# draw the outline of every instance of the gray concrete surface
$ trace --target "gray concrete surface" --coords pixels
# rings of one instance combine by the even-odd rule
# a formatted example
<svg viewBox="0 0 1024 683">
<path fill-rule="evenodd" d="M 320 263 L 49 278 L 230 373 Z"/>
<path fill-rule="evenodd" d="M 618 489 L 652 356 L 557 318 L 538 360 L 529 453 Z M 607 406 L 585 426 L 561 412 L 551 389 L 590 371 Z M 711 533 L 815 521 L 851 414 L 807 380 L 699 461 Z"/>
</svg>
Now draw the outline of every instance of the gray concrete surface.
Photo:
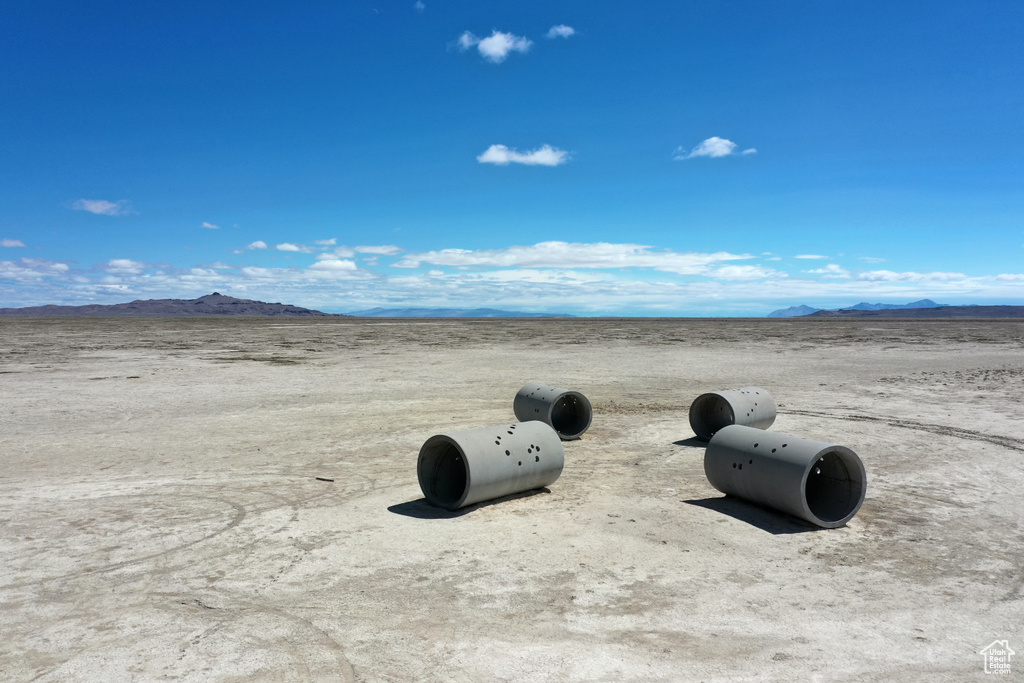
<svg viewBox="0 0 1024 683">
<path fill-rule="evenodd" d="M 1020 396 L 1024 378 L 1024 323 L 1017 321 L 774 320 L 270 320 L 4 319 L 0 324 L 0 676 L 9 681 L 124 680 L 398 681 L 983 680 L 981 649 L 998 638 L 1024 654 L 1024 495 L 1024 434 Z M 702 466 L 704 447 L 689 431 L 688 409 L 695 396 L 724 386 L 765 386 L 779 403 L 774 430 L 844 444 L 860 454 L 869 475 L 867 501 L 847 527 L 827 531 L 720 494 L 707 483 Z M 584 392 L 594 407 L 593 425 L 581 440 L 565 443 L 565 470 L 549 490 L 449 512 L 425 504 L 416 479 L 417 449 L 432 434 L 511 421 L 510 397 L 525 381 L 537 377 Z"/>
</svg>

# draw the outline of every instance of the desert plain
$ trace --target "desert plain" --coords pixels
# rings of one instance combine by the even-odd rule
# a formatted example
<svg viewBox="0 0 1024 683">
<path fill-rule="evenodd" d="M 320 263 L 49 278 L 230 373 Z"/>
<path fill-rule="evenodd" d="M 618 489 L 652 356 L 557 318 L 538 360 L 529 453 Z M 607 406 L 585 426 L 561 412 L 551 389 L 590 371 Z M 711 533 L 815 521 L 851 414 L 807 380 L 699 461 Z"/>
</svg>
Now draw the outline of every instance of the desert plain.
<svg viewBox="0 0 1024 683">
<path fill-rule="evenodd" d="M 1003 639 L 1017 652 L 1011 678 L 1024 670 L 1024 320 L 516 319 L 7 318 L 0 320 L 0 674 L 4 681 L 466 681 L 983 680 L 985 646 Z M 694 439 L 686 417 L 691 401 L 704 392 L 752 385 L 770 390 L 779 407 L 772 430 L 848 446 L 863 459 L 868 477 L 866 502 L 847 527 L 828 530 L 723 495 L 709 485 L 703 471 L 704 444 Z M 548 489 L 447 512 L 425 503 L 415 475 L 418 449 L 431 434 L 511 423 L 514 393 L 529 380 L 580 391 L 593 404 L 593 426 L 577 441 L 566 442 L 564 473 Z"/>
</svg>

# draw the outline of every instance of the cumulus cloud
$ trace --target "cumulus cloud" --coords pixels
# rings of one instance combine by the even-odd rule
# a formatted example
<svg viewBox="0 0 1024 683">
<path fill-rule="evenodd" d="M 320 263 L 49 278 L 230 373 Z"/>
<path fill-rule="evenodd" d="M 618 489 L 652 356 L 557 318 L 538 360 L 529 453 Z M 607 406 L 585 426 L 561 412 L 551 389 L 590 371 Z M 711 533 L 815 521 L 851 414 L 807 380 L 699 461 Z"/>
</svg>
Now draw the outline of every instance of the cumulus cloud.
<svg viewBox="0 0 1024 683">
<path fill-rule="evenodd" d="M 803 271 L 804 273 L 822 275 L 826 277 L 841 278 L 847 278 L 851 277 L 850 272 L 836 264 L 829 264 L 822 268 Z"/>
<path fill-rule="evenodd" d="M 379 255 L 396 255 L 401 253 L 402 249 L 393 245 L 370 245 L 366 246 L 357 246 L 353 248 L 355 252 L 360 253 Z"/>
<path fill-rule="evenodd" d="M 321 246 L 334 246 L 337 242 L 336 238 L 330 238 L 332 239 L 319 240 L 315 240 L 314 243 Z"/>
<path fill-rule="evenodd" d="M 267 249 L 268 245 L 262 240 L 257 240 L 247 245 L 246 249 L 251 250 L 258 250 Z"/>
<path fill-rule="evenodd" d="M 832 306 L 861 300 L 908 301 L 927 297 L 947 301 L 1019 300 L 1024 298 L 1024 272 L 969 276 L 954 272 L 875 271 L 845 278 L 833 263 L 820 263 L 820 272 L 787 273 L 762 265 L 764 257 L 741 254 L 684 252 L 641 244 L 546 242 L 540 244 L 479 250 L 455 249 L 405 254 L 399 261 L 406 271 L 372 267 L 372 259 L 346 258 L 328 253 L 308 257 L 310 264 L 267 267 L 206 263 L 183 269 L 157 268 L 129 259 L 113 259 L 94 268 L 76 269 L 70 264 L 29 258 L 0 262 L 0 288 L 8 305 L 32 305 L 48 303 L 115 303 L 137 298 L 187 298 L 217 290 L 263 301 L 284 301 L 322 310 L 336 310 L 341 300 L 349 311 L 378 306 L 496 307 L 513 310 L 630 315 L 722 314 L 764 315 L 783 301 Z"/>
<path fill-rule="evenodd" d="M 310 253 L 314 250 L 306 246 L 292 243 L 281 243 L 276 245 L 275 249 L 287 252 Z"/>
<path fill-rule="evenodd" d="M 426 7 L 425 3 L 421 0 L 417 0 L 413 6 L 416 11 L 421 13 L 425 11 Z"/>
<path fill-rule="evenodd" d="M 37 284 L 44 278 L 60 277 L 65 275 L 70 271 L 70 267 L 64 263 L 51 261 L 43 259 L 23 258 L 18 261 L 0 261 L 0 281 L 6 280 L 22 284 Z"/>
<path fill-rule="evenodd" d="M 72 209 L 84 211 L 98 215 L 119 216 L 131 215 L 137 213 L 133 208 L 129 200 L 120 200 L 113 202 L 106 200 L 80 199 L 71 204 Z"/>
<path fill-rule="evenodd" d="M 499 249 L 480 250 L 449 249 L 409 254 L 393 265 L 400 268 L 416 268 L 425 263 L 437 266 L 474 267 L 580 268 L 604 269 L 617 268 L 651 268 L 659 271 L 690 275 L 707 273 L 710 266 L 725 261 L 749 259 L 751 255 L 739 255 L 726 252 L 707 253 L 677 252 L 670 250 L 656 250 L 649 245 L 605 243 L 570 243 L 558 241 L 549 241 L 530 246 L 516 246 Z"/>
<path fill-rule="evenodd" d="M 676 149 L 673 155 L 674 160 L 683 160 L 701 157 L 717 158 L 736 154 L 738 146 L 734 141 L 714 136 L 703 141 L 688 152 L 681 146 Z M 747 155 L 756 154 L 757 150 L 753 148 L 742 150 L 741 155 Z"/>
<path fill-rule="evenodd" d="M 465 51 L 473 47 L 479 43 L 479 38 L 470 31 L 466 31 L 457 39 L 457 44 L 460 50 Z"/>
<path fill-rule="evenodd" d="M 107 273 L 116 274 L 137 274 L 142 272 L 145 267 L 144 263 L 128 259 L 110 259 L 104 269 Z"/>
<path fill-rule="evenodd" d="M 717 279 L 730 280 L 756 280 L 763 279 L 775 276 L 782 277 L 786 277 L 786 274 L 762 266 L 748 265 L 730 265 L 716 268 L 706 274 L 709 276 Z"/>
<path fill-rule="evenodd" d="M 317 259 L 348 258 L 355 256 L 356 252 L 352 248 L 345 246 L 338 246 L 331 250 L 327 253 L 323 253 L 316 256 Z"/>
<path fill-rule="evenodd" d="M 0 246 L 5 247 L 12 248 L 25 247 L 25 244 L 19 240 L 13 239 L 5 238 L 0 241 Z"/>
<path fill-rule="evenodd" d="M 353 262 L 348 260 L 332 259 L 325 259 L 318 261 L 310 266 L 310 270 L 333 271 L 355 271 L 359 267 Z"/>
<path fill-rule="evenodd" d="M 511 52 L 526 53 L 533 43 L 527 38 L 494 30 L 489 37 L 481 39 L 469 31 L 465 31 L 459 38 L 457 42 L 458 47 L 463 51 L 476 47 L 480 55 L 487 61 L 497 64 L 503 62 Z"/>
<path fill-rule="evenodd" d="M 568 161 L 568 152 L 550 146 L 546 144 L 536 150 L 521 153 L 504 145 L 494 144 L 477 157 L 478 163 L 488 163 L 498 165 L 506 165 L 513 163 L 529 165 L 558 166 Z"/>
<path fill-rule="evenodd" d="M 201 225 L 202 228 L 213 229 L 220 229 L 220 226 L 207 222 L 203 221 Z"/>
<path fill-rule="evenodd" d="M 880 282 L 911 282 L 915 283 L 928 282 L 948 282 L 968 279 L 967 275 L 957 272 L 934 272 L 928 273 L 906 272 L 897 272 L 886 270 L 879 270 L 862 273 L 857 278 L 863 281 Z"/>
<path fill-rule="evenodd" d="M 545 35 L 546 38 L 550 39 L 559 38 L 557 37 L 567 38 L 572 36 L 576 33 L 575 28 L 562 24 L 551 27 Z"/>
</svg>

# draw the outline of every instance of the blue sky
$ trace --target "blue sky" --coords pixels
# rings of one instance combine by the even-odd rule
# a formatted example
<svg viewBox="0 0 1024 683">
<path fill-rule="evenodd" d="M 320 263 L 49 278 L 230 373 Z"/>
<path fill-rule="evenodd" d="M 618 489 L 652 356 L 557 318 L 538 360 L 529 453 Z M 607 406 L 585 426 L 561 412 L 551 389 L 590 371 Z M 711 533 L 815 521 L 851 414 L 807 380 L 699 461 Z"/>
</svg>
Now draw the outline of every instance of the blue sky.
<svg viewBox="0 0 1024 683">
<path fill-rule="evenodd" d="M 458 2 L 391 0 L 281 3 L 225 2 L 38 2 L 3 2 L 0 26 L 0 306 L 106 303 L 152 298 L 191 298 L 212 292 L 340 312 L 376 307 L 485 307 L 595 315 L 759 315 L 794 304 L 834 307 L 861 302 L 1024 303 L 1024 2 L 689 2 L 630 5 L 606 2 Z"/>
</svg>

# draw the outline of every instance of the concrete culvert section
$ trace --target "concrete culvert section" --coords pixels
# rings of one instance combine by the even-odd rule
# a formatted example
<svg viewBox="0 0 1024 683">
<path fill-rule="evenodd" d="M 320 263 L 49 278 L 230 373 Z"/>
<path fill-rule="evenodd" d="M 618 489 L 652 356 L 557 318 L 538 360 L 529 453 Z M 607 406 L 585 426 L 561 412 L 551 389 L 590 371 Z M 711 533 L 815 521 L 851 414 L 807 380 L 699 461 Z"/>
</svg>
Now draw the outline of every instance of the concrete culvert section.
<svg viewBox="0 0 1024 683">
<path fill-rule="evenodd" d="M 689 412 L 689 422 L 696 436 L 701 440 L 708 441 L 722 428 L 734 424 L 764 429 L 773 425 L 776 415 L 776 404 L 770 393 L 759 387 L 745 387 L 740 389 L 724 390 L 702 394 L 692 402 Z"/>
<path fill-rule="evenodd" d="M 865 474 L 863 466 L 858 456 L 848 449 L 839 447 L 819 455 L 817 461 L 807 473 L 805 487 L 805 499 L 809 510 L 818 519 L 831 523 L 848 520 L 856 513 L 864 499 L 865 491 Z"/>
<path fill-rule="evenodd" d="M 467 489 L 468 475 L 465 458 L 456 444 L 448 438 L 439 438 L 435 437 L 422 446 L 419 457 L 419 476 L 422 490 L 429 501 L 439 506 L 452 509 L 457 508 Z"/>
<path fill-rule="evenodd" d="M 540 421 L 552 427 L 563 440 L 579 439 L 589 428 L 592 422 L 592 408 L 588 399 L 580 392 L 554 387 L 537 383 L 529 383 L 520 389 L 514 400 L 513 408 L 516 416 L 521 422 Z"/>
<path fill-rule="evenodd" d="M 564 466 L 564 450 L 558 434 L 546 423 L 534 421 L 434 435 L 420 449 L 417 466 L 418 479 L 425 498 L 432 504 L 452 511 L 479 502 L 547 486 L 558 479 Z"/>
<path fill-rule="evenodd" d="M 782 511 L 824 528 L 835 528 L 845 525 L 859 510 L 865 498 L 867 478 L 864 466 L 858 455 L 846 447 L 739 425 L 731 425 L 722 428 L 712 437 L 705 452 L 704 467 L 709 483 L 719 491 Z"/>
</svg>

